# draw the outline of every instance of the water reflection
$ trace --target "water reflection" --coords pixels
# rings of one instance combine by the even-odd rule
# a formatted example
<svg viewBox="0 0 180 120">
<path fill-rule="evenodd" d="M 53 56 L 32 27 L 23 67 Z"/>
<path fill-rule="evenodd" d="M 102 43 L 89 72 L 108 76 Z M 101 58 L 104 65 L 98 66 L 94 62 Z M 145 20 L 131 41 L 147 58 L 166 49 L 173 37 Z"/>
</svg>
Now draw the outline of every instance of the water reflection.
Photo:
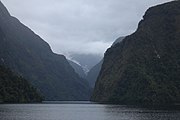
<svg viewBox="0 0 180 120">
<path fill-rule="evenodd" d="M 119 118 L 130 120 L 179 120 L 180 116 L 180 111 L 179 106 L 167 107 L 163 107 L 149 108 L 134 106 L 130 106 L 114 105 L 106 105 L 105 110 L 105 112 L 110 114 L 110 116 L 117 116 Z"/>
<path fill-rule="evenodd" d="M 83 103 L 83 104 L 78 103 L 74 104 L 57 104 L 59 103 L 54 104 L 50 103 L 52 104 L 1 104 L 0 107 L 0 120 L 179 120 L 180 116 L 180 110 L 178 109 L 167 109 L 155 109 L 143 108 L 132 106 L 111 105 L 91 104 L 87 104 Z"/>
</svg>

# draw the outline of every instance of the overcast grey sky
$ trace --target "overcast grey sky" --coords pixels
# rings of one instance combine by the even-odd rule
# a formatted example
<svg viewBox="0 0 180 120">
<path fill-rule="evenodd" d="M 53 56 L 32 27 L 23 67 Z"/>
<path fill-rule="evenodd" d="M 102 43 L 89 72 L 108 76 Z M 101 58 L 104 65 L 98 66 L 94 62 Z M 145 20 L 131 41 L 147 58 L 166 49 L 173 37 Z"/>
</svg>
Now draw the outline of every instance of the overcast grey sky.
<svg viewBox="0 0 180 120">
<path fill-rule="evenodd" d="M 105 51 L 112 43 L 116 38 L 130 34 L 136 30 L 138 23 L 142 17 L 147 8 L 151 6 L 166 2 L 172 0 L 1 0 L 5 5 L 13 16 L 17 17 L 20 21 L 26 25 L 39 35 L 46 41 L 49 43 L 54 52 L 64 54 L 68 56 L 75 53 L 82 54 L 95 54 L 102 55 Z"/>
</svg>

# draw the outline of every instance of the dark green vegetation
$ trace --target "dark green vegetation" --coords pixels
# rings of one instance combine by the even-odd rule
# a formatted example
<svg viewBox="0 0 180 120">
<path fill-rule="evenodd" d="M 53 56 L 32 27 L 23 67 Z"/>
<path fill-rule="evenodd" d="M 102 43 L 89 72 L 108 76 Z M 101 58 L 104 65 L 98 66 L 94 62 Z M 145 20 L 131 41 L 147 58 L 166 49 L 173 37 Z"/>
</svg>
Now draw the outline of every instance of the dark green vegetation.
<svg viewBox="0 0 180 120">
<path fill-rule="evenodd" d="M 37 102 L 41 102 L 43 100 L 42 96 L 39 95 L 41 94 L 38 94 L 36 89 L 29 84 L 23 77 L 19 76 L 18 76 L 8 69 L 1 66 L 0 67 L 0 102 L 7 102 L 12 103 L 10 102 L 21 103 Z"/>
<path fill-rule="evenodd" d="M 131 35 L 126 37 L 121 43 L 117 44 L 111 48 L 107 50 L 106 55 L 105 53 L 104 62 L 100 74 L 96 83 L 95 89 L 91 99 L 93 101 L 102 102 L 106 102 L 124 104 L 149 104 L 153 105 L 168 104 L 180 103 L 180 2 L 178 1 L 171 2 L 156 6 L 148 9 L 138 27 L 137 31 Z"/>
<path fill-rule="evenodd" d="M 17 19 L 11 16 L 0 1 L 0 64 L 2 64 L 14 71 L 18 74 L 22 76 L 26 79 L 35 87 L 40 90 L 40 91 L 46 100 L 88 100 L 90 95 L 91 90 L 88 82 L 78 76 L 63 55 L 54 54 L 47 43 L 27 27 L 24 25 Z"/>
</svg>

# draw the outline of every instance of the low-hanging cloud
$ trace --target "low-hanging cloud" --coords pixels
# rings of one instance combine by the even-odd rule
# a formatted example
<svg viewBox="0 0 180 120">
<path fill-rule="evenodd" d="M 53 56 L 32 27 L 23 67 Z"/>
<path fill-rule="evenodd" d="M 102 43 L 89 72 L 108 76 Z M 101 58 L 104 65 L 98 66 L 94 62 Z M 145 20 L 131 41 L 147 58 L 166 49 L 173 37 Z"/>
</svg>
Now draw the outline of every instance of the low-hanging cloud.
<svg viewBox="0 0 180 120">
<path fill-rule="evenodd" d="M 23 23 L 28 26 L 50 44 L 53 50 L 57 53 L 61 53 L 66 55 L 73 54 L 95 54 L 102 55 L 105 51 L 112 43 L 116 38 L 130 34 L 136 30 L 139 21 L 148 7 L 165 2 L 169 1 L 171 0 L 144 0 L 146 1 L 138 0 L 1 0 L 5 5 L 13 16 L 17 17 Z"/>
</svg>

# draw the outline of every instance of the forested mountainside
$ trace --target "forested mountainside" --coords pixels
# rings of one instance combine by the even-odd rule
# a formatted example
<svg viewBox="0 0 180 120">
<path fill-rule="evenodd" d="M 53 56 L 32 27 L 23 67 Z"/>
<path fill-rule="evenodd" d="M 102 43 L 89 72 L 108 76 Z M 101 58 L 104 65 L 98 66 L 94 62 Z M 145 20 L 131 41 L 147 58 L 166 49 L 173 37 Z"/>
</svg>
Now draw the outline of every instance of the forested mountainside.
<svg viewBox="0 0 180 120">
<path fill-rule="evenodd" d="M 40 102 L 44 99 L 43 98 L 32 85 L 29 84 L 23 77 L 19 76 L 14 73 L 9 69 L 6 68 L 2 66 L 0 66 L 0 102 L 18 103 L 25 103 Z"/>
<path fill-rule="evenodd" d="M 99 76 L 97 81 L 95 87 L 91 100 L 98 102 L 106 102 L 124 104 L 151 104 L 149 105 L 171 104 L 180 103 L 180 1 L 174 1 L 152 7 L 148 9 L 139 24 L 138 28 L 135 33 L 131 35 L 126 37 L 122 42 L 114 46 L 107 50 L 104 58 L 104 62 Z"/>
<path fill-rule="evenodd" d="M 40 91 L 46 100 L 88 100 L 90 96 L 90 92 L 91 90 L 88 82 L 79 77 L 78 75 L 69 64 L 67 60 L 64 56 L 53 53 L 49 45 L 42 39 L 27 27 L 24 25 L 16 18 L 11 16 L 3 4 L 0 1 L 0 64 L 2 64 L 14 71 L 26 79 L 35 87 L 40 90 Z"/>
</svg>

